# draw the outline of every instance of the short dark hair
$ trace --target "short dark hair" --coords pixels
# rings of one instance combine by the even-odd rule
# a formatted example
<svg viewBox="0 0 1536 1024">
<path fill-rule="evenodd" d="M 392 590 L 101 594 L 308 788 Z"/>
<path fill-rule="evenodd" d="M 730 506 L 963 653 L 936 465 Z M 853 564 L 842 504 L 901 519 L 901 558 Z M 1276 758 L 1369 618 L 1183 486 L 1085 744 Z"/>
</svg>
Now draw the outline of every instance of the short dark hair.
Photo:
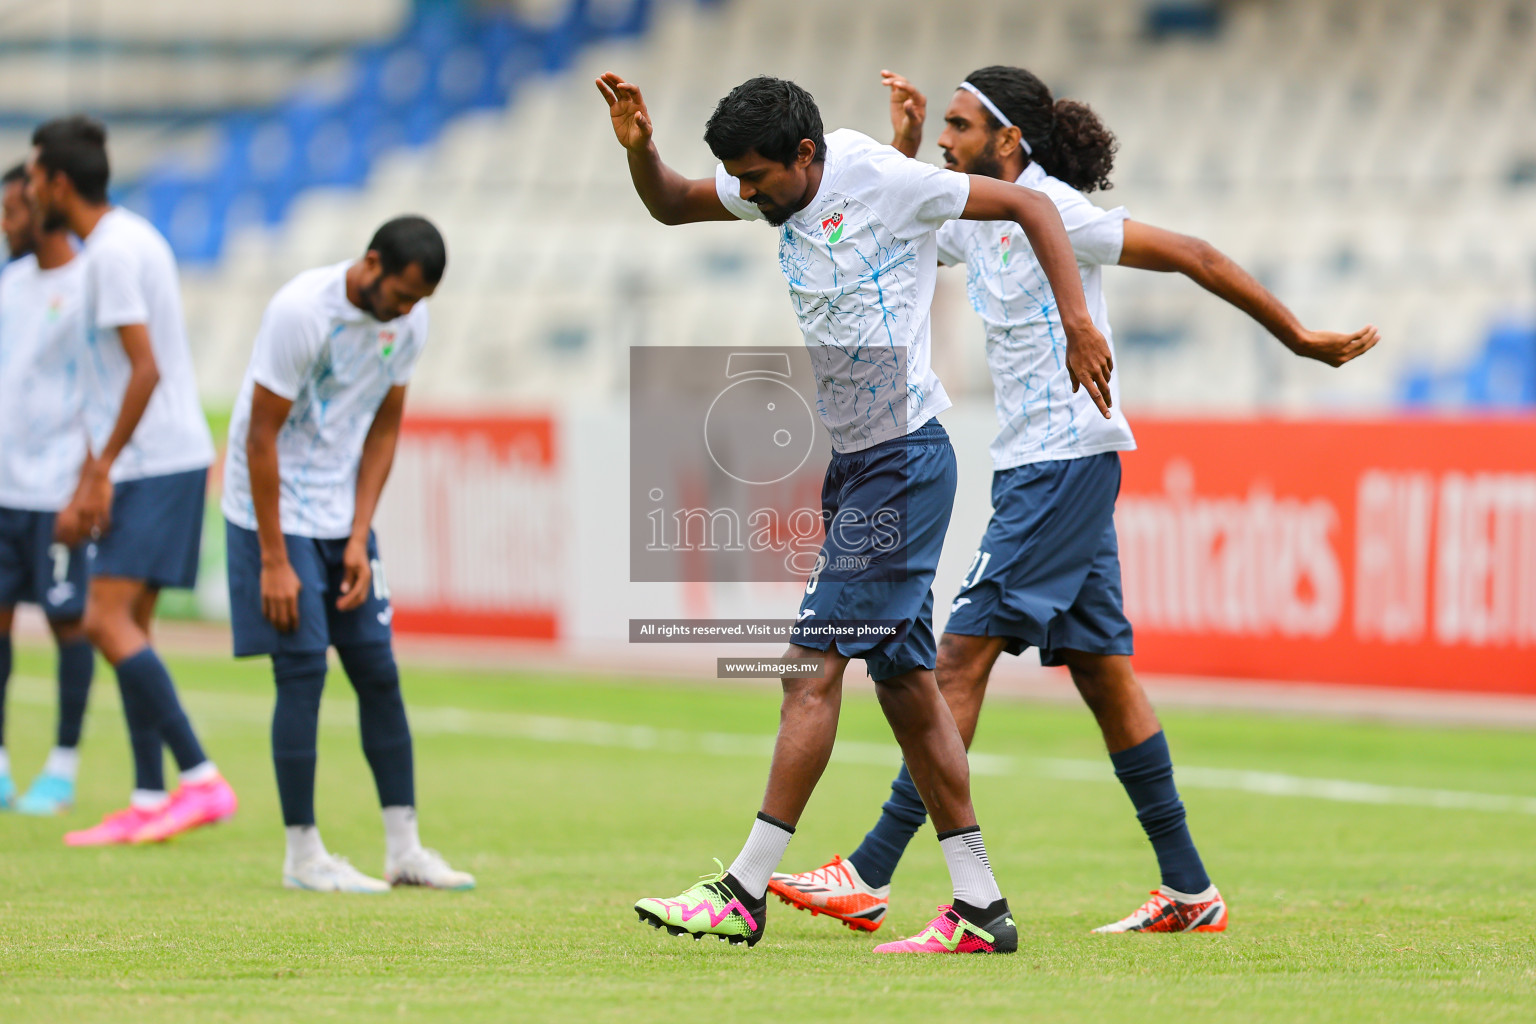
<svg viewBox="0 0 1536 1024">
<path fill-rule="evenodd" d="M 24 183 L 28 176 L 25 164 L 17 164 L 6 171 L 0 179 L 0 187 L 7 186 L 17 183 Z"/>
<path fill-rule="evenodd" d="M 426 283 L 435 285 L 442 279 L 447 259 L 445 243 L 438 229 L 426 218 L 416 215 L 404 215 L 390 220 L 378 228 L 368 246 L 368 251 L 378 252 L 382 272 L 386 277 L 401 273 L 412 264 L 417 264 Z"/>
<path fill-rule="evenodd" d="M 759 76 L 739 85 L 720 101 L 706 124 L 704 139 L 717 160 L 737 159 L 752 151 L 767 159 L 789 166 L 796 161 L 800 142 L 809 138 L 816 146 L 813 162 L 825 160 L 826 146 L 821 115 L 812 95 L 794 82 L 767 76 Z"/>
<path fill-rule="evenodd" d="M 107 188 L 110 177 L 110 167 L 106 147 L 107 132 L 102 123 L 85 115 L 74 115 L 49 121 L 36 128 L 31 141 L 37 149 L 37 162 L 49 173 L 63 173 L 70 181 L 85 202 L 98 204 L 107 202 Z"/>
</svg>

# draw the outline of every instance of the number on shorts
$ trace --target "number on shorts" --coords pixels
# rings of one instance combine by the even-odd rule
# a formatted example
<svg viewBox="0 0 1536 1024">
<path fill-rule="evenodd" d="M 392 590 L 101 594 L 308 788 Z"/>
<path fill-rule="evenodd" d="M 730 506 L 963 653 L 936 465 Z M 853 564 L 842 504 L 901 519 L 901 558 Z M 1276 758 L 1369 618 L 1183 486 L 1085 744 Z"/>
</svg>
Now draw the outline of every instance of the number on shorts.
<svg viewBox="0 0 1536 1024">
<path fill-rule="evenodd" d="M 49 549 L 49 555 L 53 564 L 53 579 L 55 584 L 67 582 L 70 565 L 70 549 L 62 543 L 52 543 Z"/>
<path fill-rule="evenodd" d="M 816 591 L 821 573 L 827 563 L 826 555 L 822 554 L 818 554 L 817 560 L 810 575 L 805 591 L 806 594 L 811 594 Z"/>
<path fill-rule="evenodd" d="M 370 561 L 372 584 L 375 600 L 388 600 L 390 596 L 390 591 L 386 581 L 383 566 L 380 559 L 375 558 Z"/>
<path fill-rule="evenodd" d="M 979 548 L 974 555 L 971 563 L 961 581 L 961 589 L 970 589 L 979 583 L 986 569 L 991 557 L 990 553 Z"/>
</svg>

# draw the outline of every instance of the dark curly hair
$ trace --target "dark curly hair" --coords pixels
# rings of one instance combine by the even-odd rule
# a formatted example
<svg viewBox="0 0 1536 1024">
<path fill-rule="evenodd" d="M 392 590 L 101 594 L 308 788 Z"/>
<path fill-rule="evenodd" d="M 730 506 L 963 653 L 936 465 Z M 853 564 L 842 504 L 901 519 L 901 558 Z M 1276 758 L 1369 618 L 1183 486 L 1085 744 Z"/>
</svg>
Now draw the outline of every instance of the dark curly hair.
<svg viewBox="0 0 1536 1024">
<path fill-rule="evenodd" d="M 811 94 L 794 82 L 760 75 L 736 87 L 720 102 L 706 124 L 705 141 L 718 160 L 738 159 L 750 151 L 787 166 L 795 162 L 801 140 L 809 139 L 816 145 L 813 162 L 824 161 L 826 149 L 821 114 Z"/>
<path fill-rule="evenodd" d="M 1016 125 L 1032 150 L 1030 158 L 1049 174 L 1083 192 L 1112 189 L 1109 177 L 1119 142 L 1087 104 L 1066 99 L 1054 100 L 1048 87 L 1038 77 L 1023 68 L 989 65 L 970 74 L 965 80 L 982 92 Z M 993 130 L 1003 126 L 988 111 L 988 120 Z"/>
</svg>

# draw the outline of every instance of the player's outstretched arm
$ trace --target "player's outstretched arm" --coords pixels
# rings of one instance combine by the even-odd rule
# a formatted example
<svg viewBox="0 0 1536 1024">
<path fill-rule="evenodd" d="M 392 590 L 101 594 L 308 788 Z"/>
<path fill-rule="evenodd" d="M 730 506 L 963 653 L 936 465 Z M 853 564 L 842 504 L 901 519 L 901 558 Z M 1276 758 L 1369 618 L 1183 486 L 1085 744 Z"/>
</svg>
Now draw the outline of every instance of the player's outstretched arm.
<svg viewBox="0 0 1536 1024">
<path fill-rule="evenodd" d="M 616 138 L 627 152 L 629 169 L 636 191 L 653 217 L 662 223 L 670 225 L 698 222 L 737 219 L 720 202 L 713 179 L 687 179 L 664 164 L 652 139 L 653 125 L 639 88 L 609 71 L 596 79 L 596 87 L 607 102 Z"/>
<path fill-rule="evenodd" d="M 889 70 L 881 70 L 881 83 L 890 90 L 889 112 L 893 130 L 892 146 L 908 157 L 917 157 L 921 144 L 926 115 L 926 97 L 901 75 Z"/>
<path fill-rule="evenodd" d="M 1109 384 L 1113 366 L 1109 344 L 1092 322 L 1074 252 L 1055 203 L 1044 193 L 993 178 L 971 174 L 969 197 L 961 219 L 987 221 L 1009 221 L 1020 224 L 1049 282 L 1067 338 L 1066 364 L 1074 392 L 1082 385 L 1106 418 L 1110 417 L 1111 395 Z"/>
<path fill-rule="evenodd" d="M 1124 226 L 1124 242 L 1119 265 L 1153 271 L 1181 273 L 1252 317 L 1295 354 L 1339 367 L 1371 349 L 1379 340 L 1379 332 L 1370 324 L 1352 333 L 1306 330 L 1284 304 L 1234 261 L 1203 240 L 1128 220 Z"/>
<path fill-rule="evenodd" d="M 260 589 L 263 616 L 281 632 L 287 633 L 297 628 L 299 620 L 298 602 L 301 583 L 289 560 L 280 519 L 280 476 L 278 452 L 278 437 L 294 402 L 254 383 L 246 443 L 246 456 L 261 558 Z"/>
<path fill-rule="evenodd" d="M 353 610 L 363 604 L 372 581 L 372 569 L 367 549 L 372 521 L 383 489 L 392 468 L 402 419 L 407 387 L 398 383 L 391 387 L 375 415 L 365 439 L 357 477 L 353 525 L 343 557 L 343 578 L 336 606 L 341 611 Z"/>
</svg>

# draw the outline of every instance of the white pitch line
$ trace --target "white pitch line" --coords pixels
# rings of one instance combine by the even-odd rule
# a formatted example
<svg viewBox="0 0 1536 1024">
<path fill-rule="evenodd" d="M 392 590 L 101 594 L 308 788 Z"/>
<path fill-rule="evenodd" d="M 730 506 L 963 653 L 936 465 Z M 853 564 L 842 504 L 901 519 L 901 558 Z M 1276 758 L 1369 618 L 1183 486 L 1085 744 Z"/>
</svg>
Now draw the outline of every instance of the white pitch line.
<svg viewBox="0 0 1536 1024">
<path fill-rule="evenodd" d="M 773 753 L 773 735 L 702 732 L 559 717 L 429 706 L 410 709 L 411 728 L 416 734 L 472 736 L 645 751 L 767 758 Z M 1180 765 L 1175 771 L 1180 788 L 1237 791 L 1276 797 L 1300 797 L 1355 804 L 1408 806 L 1536 815 L 1536 797 L 1390 785 L 1268 772 Z M 971 753 L 971 773 L 988 776 L 1031 775 L 1069 781 L 1112 783 L 1116 781 L 1107 759 L 1018 758 L 1008 755 Z M 260 726 L 270 720 L 273 697 L 183 690 L 180 694 L 198 721 Z M 897 767 L 901 756 L 893 744 L 838 740 L 831 759 L 844 763 Z M 321 721 L 328 728 L 356 729 L 355 700 L 346 692 L 337 692 L 326 700 Z M 55 700 L 52 681 L 24 676 L 12 678 L 11 697 L 27 704 L 52 705 Z M 91 700 L 99 706 L 119 706 L 114 687 L 97 686 Z"/>
</svg>

